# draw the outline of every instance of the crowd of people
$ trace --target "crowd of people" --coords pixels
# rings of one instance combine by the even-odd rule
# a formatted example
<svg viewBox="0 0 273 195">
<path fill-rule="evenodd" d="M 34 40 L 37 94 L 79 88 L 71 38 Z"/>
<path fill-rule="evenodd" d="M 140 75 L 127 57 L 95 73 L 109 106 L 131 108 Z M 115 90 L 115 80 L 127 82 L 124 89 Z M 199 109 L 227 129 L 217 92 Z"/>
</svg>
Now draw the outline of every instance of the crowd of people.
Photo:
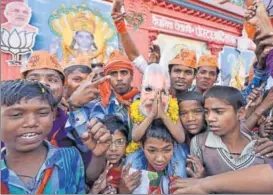
<svg viewBox="0 0 273 195">
<path fill-rule="evenodd" d="M 127 15 L 122 12 L 123 0 L 113 0 L 112 17 L 125 52 L 116 50 L 111 53 L 107 63 L 90 63 L 82 56 L 63 68 L 54 55 L 50 54 L 46 51 L 34 51 L 22 70 L 20 79 L 3 81 L 1 85 L 1 194 L 76 194 L 80 193 L 103 194 L 130 194 L 142 187 L 143 171 L 156 172 L 160 181 L 151 182 L 147 193 L 153 194 L 210 193 L 273 193 L 273 85 L 269 90 L 265 90 L 265 84 L 268 78 L 273 76 L 273 56 L 272 33 L 266 33 L 258 29 L 255 37 L 257 61 L 253 64 L 254 72 L 253 79 L 243 91 L 227 86 L 215 85 L 220 71 L 217 56 L 208 54 L 200 56 L 198 60 L 195 51 L 184 49 L 167 64 L 160 64 L 160 49 L 156 44 L 151 47 L 148 61 L 141 55 L 127 31 L 124 19 Z M 141 86 L 137 88 L 131 86 L 135 67 L 143 73 Z M 259 14 L 255 13 L 259 8 L 259 4 L 254 4 L 249 10 L 247 18 L 259 23 Z M 162 185 L 162 177 L 167 181 L 167 185 Z M 196 85 L 192 86 L 195 79 Z"/>
</svg>

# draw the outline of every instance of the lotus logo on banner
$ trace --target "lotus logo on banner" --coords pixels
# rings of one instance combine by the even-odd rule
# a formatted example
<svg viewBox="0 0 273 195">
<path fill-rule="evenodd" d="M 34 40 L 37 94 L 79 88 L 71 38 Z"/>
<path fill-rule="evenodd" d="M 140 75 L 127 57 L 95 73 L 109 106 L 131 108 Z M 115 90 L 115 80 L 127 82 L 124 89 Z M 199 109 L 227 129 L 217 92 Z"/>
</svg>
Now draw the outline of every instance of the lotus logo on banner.
<svg viewBox="0 0 273 195">
<path fill-rule="evenodd" d="M 8 21 L 1 25 L 1 51 L 5 53 L 9 53 L 12 55 L 12 59 L 8 61 L 8 65 L 21 65 L 20 55 L 24 55 L 32 52 L 32 48 L 35 43 L 35 38 L 38 32 L 37 28 L 29 24 L 31 16 L 31 8 L 27 4 L 20 2 L 12 2 L 7 4 L 5 9 L 4 14 Z"/>
<path fill-rule="evenodd" d="M 2 39 L 1 40 L 1 49 L 4 53 L 5 52 L 9 53 L 13 55 L 13 57 L 12 61 L 15 62 L 19 63 L 19 55 L 27 54 L 32 52 L 32 47 L 34 46 L 36 33 L 32 32 L 23 31 L 19 32 L 15 29 L 11 32 L 5 29 L 2 29 L 1 34 Z"/>
</svg>

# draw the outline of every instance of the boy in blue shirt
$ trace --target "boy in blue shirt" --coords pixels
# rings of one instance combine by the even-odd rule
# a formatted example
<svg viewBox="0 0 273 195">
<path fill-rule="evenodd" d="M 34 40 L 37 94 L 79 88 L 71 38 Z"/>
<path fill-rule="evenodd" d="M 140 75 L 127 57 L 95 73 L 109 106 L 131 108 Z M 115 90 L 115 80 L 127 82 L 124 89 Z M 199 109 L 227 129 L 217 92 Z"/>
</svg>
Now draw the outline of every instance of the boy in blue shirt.
<svg viewBox="0 0 273 195">
<path fill-rule="evenodd" d="M 79 152 L 74 148 L 57 148 L 51 145 L 48 141 L 44 141 L 52 127 L 54 118 L 54 99 L 49 89 L 40 83 L 23 80 L 16 80 L 12 81 L 6 81 L 1 84 L 1 140 L 5 145 L 1 154 L 1 194 L 40 194 L 44 193 L 49 194 L 72 194 L 85 193 L 84 166 Z"/>
</svg>

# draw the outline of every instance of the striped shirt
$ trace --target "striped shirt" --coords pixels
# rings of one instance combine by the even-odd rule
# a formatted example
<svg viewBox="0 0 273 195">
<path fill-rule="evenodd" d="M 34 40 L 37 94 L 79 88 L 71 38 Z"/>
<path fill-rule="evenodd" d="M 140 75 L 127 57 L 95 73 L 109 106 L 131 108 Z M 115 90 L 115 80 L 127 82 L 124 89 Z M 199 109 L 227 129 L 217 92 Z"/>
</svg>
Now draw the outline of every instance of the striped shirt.
<svg viewBox="0 0 273 195">
<path fill-rule="evenodd" d="M 41 167 L 35 179 L 32 184 L 28 186 L 22 182 L 16 173 L 12 170 L 7 167 L 4 157 L 5 157 L 5 149 L 1 153 L 1 183 L 4 183 L 7 187 L 11 195 L 12 194 L 35 194 L 40 185 L 42 180 L 44 176 L 45 170 L 53 167 L 54 168 L 50 178 L 47 183 L 44 189 L 43 194 L 85 194 L 85 189 L 84 166 L 80 154 L 77 149 L 73 148 L 57 148 L 52 146 L 49 142 L 45 141 L 44 143 L 48 150 L 47 156 L 45 161 Z"/>
</svg>

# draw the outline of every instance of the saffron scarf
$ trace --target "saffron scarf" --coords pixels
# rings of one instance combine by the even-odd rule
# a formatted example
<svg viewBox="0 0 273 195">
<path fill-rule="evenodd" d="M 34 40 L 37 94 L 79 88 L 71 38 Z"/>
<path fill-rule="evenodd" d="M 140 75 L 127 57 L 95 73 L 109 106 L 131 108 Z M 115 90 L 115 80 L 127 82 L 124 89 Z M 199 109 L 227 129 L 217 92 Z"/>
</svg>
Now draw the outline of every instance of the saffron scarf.
<svg viewBox="0 0 273 195">
<path fill-rule="evenodd" d="M 110 99 L 111 93 L 111 89 L 112 89 L 110 85 L 109 81 L 105 81 L 99 86 L 101 101 L 101 103 L 105 108 L 108 104 Z M 139 92 L 137 88 L 133 88 L 131 91 L 123 95 L 121 95 L 117 94 L 113 89 L 115 96 L 119 102 L 120 103 L 124 105 L 129 106 L 131 102 L 129 101 L 134 98 L 134 96 L 138 94 L 138 92 Z"/>
</svg>

